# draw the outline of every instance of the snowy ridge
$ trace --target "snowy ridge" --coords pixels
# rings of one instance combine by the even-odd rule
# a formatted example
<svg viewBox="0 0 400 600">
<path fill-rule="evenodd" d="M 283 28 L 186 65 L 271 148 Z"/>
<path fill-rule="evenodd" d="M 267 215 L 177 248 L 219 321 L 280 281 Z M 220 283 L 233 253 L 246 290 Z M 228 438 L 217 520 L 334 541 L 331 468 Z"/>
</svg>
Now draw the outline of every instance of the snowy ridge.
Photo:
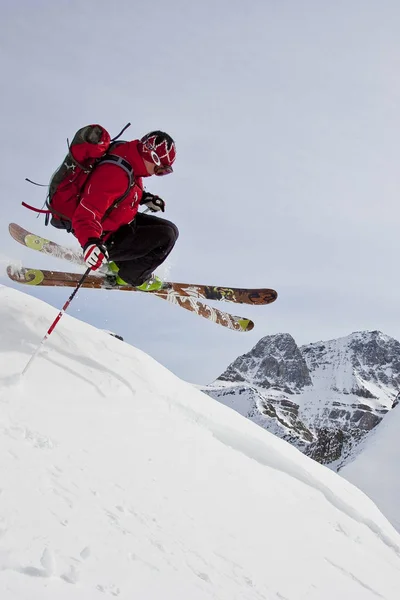
<svg viewBox="0 0 400 600">
<path fill-rule="evenodd" d="M 1 454 L 0 533 L 0 599 L 91 599 L 108 597 L 174 600 L 178 598 L 232 600 L 303 599 L 313 593 L 313 598 L 365 600 L 379 596 L 389 600 L 396 600 L 400 583 L 400 537 L 370 500 L 346 480 L 299 453 L 296 449 L 185 383 L 143 353 L 99 330 L 66 316 L 48 341 L 48 345 L 22 381 L 18 375 L 56 312 L 45 304 L 14 290 L 0 287 L 0 315 L 2 326 L 0 377 L 0 450 Z"/>
<path fill-rule="evenodd" d="M 331 390 L 338 391 L 344 394 L 355 394 L 365 398 L 378 408 L 391 408 L 396 391 L 400 383 L 400 343 L 378 331 L 372 332 L 357 332 L 343 338 L 326 342 L 320 342 L 301 347 L 300 349 L 307 363 L 313 382 L 313 388 L 321 390 Z"/>
</svg>

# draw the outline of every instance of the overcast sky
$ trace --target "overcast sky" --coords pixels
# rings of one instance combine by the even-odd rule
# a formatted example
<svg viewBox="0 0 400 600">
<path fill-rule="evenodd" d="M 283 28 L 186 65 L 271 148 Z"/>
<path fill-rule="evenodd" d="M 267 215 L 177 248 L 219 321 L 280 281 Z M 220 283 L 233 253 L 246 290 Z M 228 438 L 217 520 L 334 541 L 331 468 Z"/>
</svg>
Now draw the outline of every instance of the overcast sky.
<svg viewBox="0 0 400 600">
<path fill-rule="evenodd" d="M 256 320 L 255 330 L 242 334 L 226 330 L 158 299 L 144 295 L 82 290 L 72 305 L 69 313 L 95 325 L 118 332 L 183 378 L 196 383 L 209 383 L 236 357 L 248 351 L 263 335 L 290 332 L 299 344 L 337 337 L 362 329 L 379 329 L 400 340 L 399 217 L 400 79 L 400 5 L 397 0 L 279 1 L 273 0 L 136 1 L 72 0 L 0 0 L 0 116 L 2 143 L 0 167 L 2 195 L 0 256 L 3 282 L 61 307 L 70 290 L 22 288 L 3 275 L 6 263 L 20 260 L 27 266 L 62 269 L 70 265 L 21 248 L 6 233 L 9 221 L 68 245 L 76 243 L 72 236 L 45 226 L 43 220 L 21 206 L 23 200 L 41 207 L 46 193 L 24 182 L 26 176 L 46 184 L 66 153 L 66 141 L 83 125 L 98 121 L 114 135 L 130 120 L 129 139 L 138 138 L 151 129 L 165 129 L 176 139 L 178 153 L 174 175 L 147 182 L 147 189 L 163 196 L 168 206 L 165 216 L 177 224 L 181 235 L 164 272 L 173 280 L 225 285 L 274 287 L 280 296 L 274 305 L 263 307 L 220 306 Z"/>
</svg>

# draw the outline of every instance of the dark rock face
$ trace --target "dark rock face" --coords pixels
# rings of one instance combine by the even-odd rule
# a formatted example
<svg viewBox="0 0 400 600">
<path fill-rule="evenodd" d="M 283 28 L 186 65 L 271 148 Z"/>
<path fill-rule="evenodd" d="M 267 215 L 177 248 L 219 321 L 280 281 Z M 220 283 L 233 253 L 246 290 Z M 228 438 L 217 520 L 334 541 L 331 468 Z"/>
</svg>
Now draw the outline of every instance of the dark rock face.
<svg viewBox="0 0 400 600">
<path fill-rule="evenodd" d="M 305 345 L 299 348 L 291 335 L 283 334 L 263 337 L 250 352 L 237 358 L 216 381 L 211 392 L 204 390 L 217 399 L 237 410 L 234 402 L 227 400 L 238 394 L 246 394 L 252 388 L 253 404 L 245 416 L 288 441 L 319 462 L 328 463 L 342 459 L 354 448 L 365 434 L 378 425 L 384 415 L 400 401 L 400 343 L 378 331 L 354 333 L 344 338 Z"/>
<path fill-rule="evenodd" d="M 394 385 L 400 388 L 400 343 L 396 340 L 383 335 L 380 331 L 372 331 L 369 336 L 356 336 L 351 341 L 349 346 L 353 352 L 354 358 L 354 365 L 362 369 L 365 379 L 376 382 L 380 382 L 386 385 Z M 391 373 L 386 372 L 389 367 Z M 359 360 L 362 359 L 362 368 Z"/>
<path fill-rule="evenodd" d="M 271 387 L 282 389 L 290 393 L 294 390 L 298 390 L 312 384 L 308 369 L 300 351 L 293 338 L 287 333 L 274 336 L 267 336 L 261 339 L 250 352 L 237 358 L 218 379 L 222 381 L 229 381 L 233 382 L 242 381 L 250 381 L 258 386 L 267 389 Z"/>
<path fill-rule="evenodd" d="M 325 428 L 316 430 L 317 440 L 306 448 L 305 454 L 317 461 L 323 464 L 337 461 L 342 455 L 345 442 L 345 435 L 341 429 L 335 430 Z"/>
<path fill-rule="evenodd" d="M 361 431 L 366 433 L 376 426 L 381 420 L 383 415 L 387 413 L 387 409 L 376 409 L 360 404 L 352 404 L 342 403 L 335 401 L 333 408 L 330 408 L 328 404 L 319 416 L 314 419 L 315 426 L 320 429 L 319 425 L 323 423 L 325 427 L 330 427 L 343 430 L 344 433 L 354 429 L 354 424 Z"/>
</svg>

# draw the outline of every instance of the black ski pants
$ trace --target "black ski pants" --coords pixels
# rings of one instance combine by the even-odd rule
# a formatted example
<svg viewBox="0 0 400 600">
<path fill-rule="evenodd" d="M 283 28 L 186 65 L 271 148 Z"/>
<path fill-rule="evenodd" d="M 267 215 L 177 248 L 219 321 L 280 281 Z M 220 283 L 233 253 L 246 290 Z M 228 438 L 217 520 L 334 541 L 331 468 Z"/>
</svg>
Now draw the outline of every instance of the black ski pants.
<svg viewBox="0 0 400 600">
<path fill-rule="evenodd" d="M 171 222 L 165 219 L 144 213 L 138 213 L 131 223 L 123 226 L 110 236 L 106 243 L 110 258 L 119 268 L 119 276 L 128 283 L 132 285 L 140 285 L 147 280 L 156 268 L 164 262 L 174 246 L 179 234 L 178 228 Z"/>
</svg>

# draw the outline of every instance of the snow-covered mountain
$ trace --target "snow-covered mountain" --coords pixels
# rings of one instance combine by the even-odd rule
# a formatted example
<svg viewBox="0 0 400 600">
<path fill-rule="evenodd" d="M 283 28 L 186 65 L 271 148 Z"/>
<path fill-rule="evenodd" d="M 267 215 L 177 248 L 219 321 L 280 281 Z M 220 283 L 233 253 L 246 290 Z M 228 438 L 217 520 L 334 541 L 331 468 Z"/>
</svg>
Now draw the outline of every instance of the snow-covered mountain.
<svg viewBox="0 0 400 600">
<path fill-rule="evenodd" d="M 400 583 L 400 536 L 367 496 L 335 473 L 298 452 L 295 448 L 185 383 L 142 352 L 107 334 L 66 315 L 22 379 L 20 373 L 58 311 L 16 290 L 0 286 L 1 353 L 0 378 L 0 600 L 89 600 L 107 597 L 174 600 L 178 598 L 232 600 L 335 600 L 339 598 L 397 600 Z"/>
<path fill-rule="evenodd" d="M 237 358 L 212 385 L 202 388 L 205 392 L 291 443 L 320 462 L 341 464 L 368 431 L 374 428 L 392 407 L 400 388 L 400 342 L 378 331 L 355 333 L 340 339 L 314 343 L 299 348 L 290 334 L 281 334 L 262 338 L 249 353 Z"/>
</svg>

